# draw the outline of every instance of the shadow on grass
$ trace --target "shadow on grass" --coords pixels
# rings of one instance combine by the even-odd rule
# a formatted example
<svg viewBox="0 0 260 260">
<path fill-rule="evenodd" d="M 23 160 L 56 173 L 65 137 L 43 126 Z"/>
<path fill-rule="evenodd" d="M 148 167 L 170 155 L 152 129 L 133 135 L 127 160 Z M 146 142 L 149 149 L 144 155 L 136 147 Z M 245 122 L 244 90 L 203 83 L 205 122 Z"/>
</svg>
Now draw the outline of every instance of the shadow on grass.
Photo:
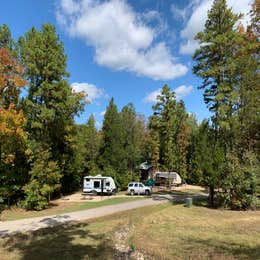
<svg viewBox="0 0 260 260">
<path fill-rule="evenodd" d="M 226 259 L 224 258 L 230 259 L 229 256 L 233 259 L 259 259 L 260 253 L 260 245 L 252 246 L 250 247 L 243 244 L 243 240 L 237 243 L 225 240 L 221 241 L 216 238 L 217 239 L 210 239 L 196 238 L 192 238 L 184 239 L 184 243 L 188 244 L 191 252 L 193 248 L 198 248 L 202 249 L 205 248 L 205 254 L 208 254 L 207 259 L 208 257 L 211 259 L 217 256 L 220 256 L 217 258 L 222 259 Z"/>
<path fill-rule="evenodd" d="M 186 191 L 170 190 L 161 190 L 153 192 L 153 194 L 164 195 L 194 195 L 200 193 L 207 193 L 206 190 L 202 191 L 196 191 L 198 190 L 190 191 Z"/>
<path fill-rule="evenodd" d="M 192 207 L 207 207 L 208 209 L 208 199 L 206 198 L 194 198 L 192 201 Z M 182 206 L 187 207 L 185 200 L 171 200 L 171 203 L 174 205 L 184 205 Z"/>
<path fill-rule="evenodd" d="M 203 207 L 208 207 L 208 198 L 198 198 L 193 200 L 193 204 L 194 206 Z"/>
<path fill-rule="evenodd" d="M 13 251 L 18 252 L 21 259 L 25 260 L 38 259 L 36 260 L 63 259 L 113 259 L 114 252 L 113 245 L 111 241 L 106 234 L 96 234 L 90 231 L 87 223 L 80 223 L 82 224 L 67 225 L 56 227 L 42 229 L 35 231 L 32 233 L 23 234 L 19 233 L 5 239 L 4 249 L 11 252 Z"/>
<path fill-rule="evenodd" d="M 156 193 L 151 195 L 152 199 L 155 200 L 163 201 L 163 200 L 171 202 L 173 205 L 180 204 L 186 204 L 186 199 L 188 198 L 192 198 L 192 204 L 195 206 L 200 206 L 207 207 L 208 203 L 208 196 L 203 194 L 190 194 L 190 195 L 186 193 L 182 194 L 172 195 L 174 194 L 160 194 Z"/>
</svg>

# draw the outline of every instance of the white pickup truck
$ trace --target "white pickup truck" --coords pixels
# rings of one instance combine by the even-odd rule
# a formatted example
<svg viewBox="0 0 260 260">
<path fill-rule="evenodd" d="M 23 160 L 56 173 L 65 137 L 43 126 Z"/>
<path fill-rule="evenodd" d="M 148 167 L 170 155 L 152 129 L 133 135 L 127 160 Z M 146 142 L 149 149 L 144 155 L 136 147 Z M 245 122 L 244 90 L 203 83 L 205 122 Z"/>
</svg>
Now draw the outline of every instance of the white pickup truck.
<svg viewBox="0 0 260 260">
<path fill-rule="evenodd" d="M 133 195 L 137 194 L 139 195 L 143 194 L 148 195 L 150 195 L 152 190 L 151 191 L 151 187 L 145 186 L 143 183 L 139 182 L 132 182 L 128 184 L 128 194 Z"/>
</svg>

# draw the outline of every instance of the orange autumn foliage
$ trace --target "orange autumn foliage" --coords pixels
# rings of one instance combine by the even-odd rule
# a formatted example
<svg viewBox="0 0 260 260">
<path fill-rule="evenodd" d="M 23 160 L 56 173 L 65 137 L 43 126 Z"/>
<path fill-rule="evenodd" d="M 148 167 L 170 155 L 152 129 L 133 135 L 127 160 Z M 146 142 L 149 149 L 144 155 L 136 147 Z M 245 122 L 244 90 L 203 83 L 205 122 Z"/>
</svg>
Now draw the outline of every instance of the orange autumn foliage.
<svg viewBox="0 0 260 260">
<path fill-rule="evenodd" d="M 26 85 L 26 81 L 22 78 L 23 68 L 11 54 L 11 52 L 7 48 L 3 47 L 0 50 L 0 163 L 4 162 L 6 164 L 13 164 L 15 157 L 15 153 L 18 143 L 25 141 L 26 137 L 25 131 L 23 130 L 26 120 L 23 114 L 23 111 L 17 111 L 16 106 L 15 106 L 19 96 L 21 88 L 22 88 Z"/>
<path fill-rule="evenodd" d="M 26 84 L 26 80 L 24 80 L 21 76 L 23 72 L 23 68 L 11 54 L 11 53 L 7 48 L 3 47 L 1 48 L 0 49 L 0 105 L 4 107 L 8 107 L 12 102 L 16 103 L 22 87 L 23 88 Z"/>
</svg>

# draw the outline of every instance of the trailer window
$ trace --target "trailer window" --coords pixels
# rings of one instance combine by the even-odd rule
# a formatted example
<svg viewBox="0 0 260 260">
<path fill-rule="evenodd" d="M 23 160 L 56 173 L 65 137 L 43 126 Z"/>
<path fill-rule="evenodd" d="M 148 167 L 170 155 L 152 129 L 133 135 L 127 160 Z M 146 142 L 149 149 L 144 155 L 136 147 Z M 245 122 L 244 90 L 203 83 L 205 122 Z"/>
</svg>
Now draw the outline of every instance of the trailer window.
<svg viewBox="0 0 260 260">
<path fill-rule="evenodd" d="M 94 181 L 94 188 L 100 188 L 100 181 Z"/>
<path fill-rule="evenodd" d="M 106 182 L 106 186 L 110 186 L 110 182 Z"/>
<path fill-rule="evenodd" d="M 85 178 L 85 181 L 88 182 L 91 180 L 89 178 Z"/>
</svg>

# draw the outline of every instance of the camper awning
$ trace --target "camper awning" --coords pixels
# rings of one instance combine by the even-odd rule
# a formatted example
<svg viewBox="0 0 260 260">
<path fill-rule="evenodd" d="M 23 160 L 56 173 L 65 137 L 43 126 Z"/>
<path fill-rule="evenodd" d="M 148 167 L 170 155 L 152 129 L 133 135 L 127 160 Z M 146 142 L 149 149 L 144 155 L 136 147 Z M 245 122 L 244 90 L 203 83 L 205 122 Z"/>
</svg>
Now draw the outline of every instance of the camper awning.
<svg viewBox="0 0 260 260">
<path fill-rule="evenodd" d="M 95 176 L 84 176 L 84 180 L 85 178 L 94 179 L 106 179 L 107 177 L 99 175 Z"/>
</svg>

